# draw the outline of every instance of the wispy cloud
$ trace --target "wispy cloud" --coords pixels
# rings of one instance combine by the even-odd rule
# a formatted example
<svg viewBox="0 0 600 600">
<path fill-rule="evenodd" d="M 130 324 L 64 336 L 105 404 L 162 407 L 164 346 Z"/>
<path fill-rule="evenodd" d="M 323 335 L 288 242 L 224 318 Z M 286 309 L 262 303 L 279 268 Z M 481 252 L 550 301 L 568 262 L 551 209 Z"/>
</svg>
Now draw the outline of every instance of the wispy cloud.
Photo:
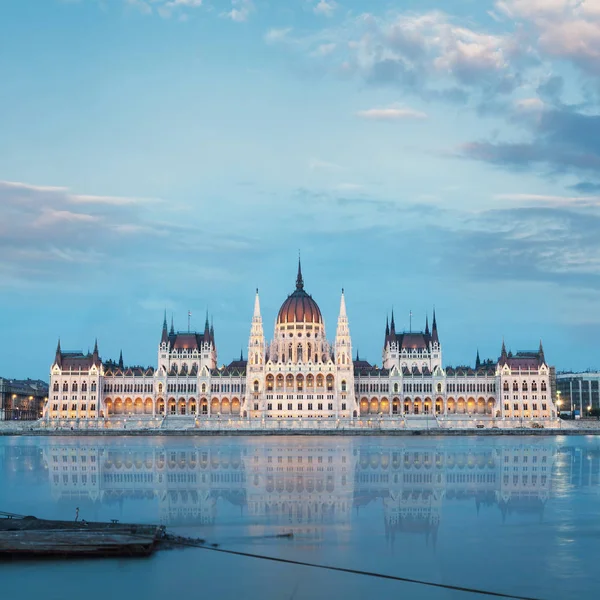
<svg viewBox="0 0 600 600">
<path fill-rule="evenodd" d="M 358 111 L 356 115 L 364 119 L 382 121 L 391 121 L 409 119 L 414 119 L 419 120 L 428 118 L 426 113 L 409 108 L 393 107 L 380 108 L 376 108 Z"/>
<path fill-rule="evenodd" d="M 292 28 L 275 28 L 271 29 L 265 34 L 264 38 L 265 42 L 269 44 L 273 44 L 281 42 L 287 40 L 288 37 L 292 30 Z"/>
<path fill-rule="evenodd" d="M 231 9 L 227 12 L 222 15 L 236 22 L 245 22 L 249 17 L 255 8 L 252 0 L 231 0 Z"/>
<path fill-rule="evenodd" d="M 316 4 L 313 9 L 314 13 L 318 15 L 328 17 L 332 17 L 337 8 L 337 3 L 333 0 L 319 0 Z"/>
</svg>

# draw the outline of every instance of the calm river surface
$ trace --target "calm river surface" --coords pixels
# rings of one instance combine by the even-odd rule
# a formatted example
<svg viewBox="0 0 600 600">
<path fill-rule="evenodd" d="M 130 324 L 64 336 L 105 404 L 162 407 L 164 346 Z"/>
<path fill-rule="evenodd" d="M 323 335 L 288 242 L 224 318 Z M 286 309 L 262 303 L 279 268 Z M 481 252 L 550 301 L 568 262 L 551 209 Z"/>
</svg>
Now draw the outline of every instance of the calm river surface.
<svg viewBox="0 0 600 600">
<path fill-rule="evenodd" d="M 73 519 L 77 508 L 82 519 L 165 524 L 175 532 L 204 538 L 225 548 L 539 598 L 592 598 L 600 596 L 600 436 L 540 438 L 277 437 L 187 438 L 57 438 L 0 437 L 0 510 L 49 518 Z M 225 555 L 200 548 L 161 552 L 148 559 L 126 559 L 0 563 L 0 596 L 9 599 L 105 599 L 235 598 L 240 600 L 362 598 L 481 598 L 485 596 Z M 268 537 L 293 531 L 293 540 Z"/>
</svg>

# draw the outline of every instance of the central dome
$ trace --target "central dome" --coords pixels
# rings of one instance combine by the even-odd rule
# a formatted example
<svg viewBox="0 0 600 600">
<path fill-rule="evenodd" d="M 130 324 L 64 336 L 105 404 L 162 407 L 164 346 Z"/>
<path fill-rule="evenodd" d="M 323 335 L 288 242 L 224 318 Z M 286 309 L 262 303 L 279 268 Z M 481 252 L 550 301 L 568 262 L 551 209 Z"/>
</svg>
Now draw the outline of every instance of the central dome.
<svg viewBox="0 0 600 600">
<path fill-rule="evenodd" d="M 317 304 L 312 298 L 304 289 L 304 284 L 301 271 L 300 260 L 298 266 L 298 273 L 296 283 L 296 289 L 283 303 L 278 314 L 277 320 L 277 324 L 308 323 L 323 323 L 321 312 Z"/>
</svg>

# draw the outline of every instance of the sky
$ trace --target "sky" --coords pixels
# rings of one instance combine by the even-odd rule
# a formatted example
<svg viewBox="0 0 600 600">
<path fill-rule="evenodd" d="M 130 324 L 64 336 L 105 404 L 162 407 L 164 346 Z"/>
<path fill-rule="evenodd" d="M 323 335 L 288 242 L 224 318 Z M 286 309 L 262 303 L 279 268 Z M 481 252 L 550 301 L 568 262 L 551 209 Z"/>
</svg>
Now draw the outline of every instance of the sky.
<svg viewBox="0 0 600 600">
<path fill-rule="evenodd" d="M 228 363 L 247 347 L 255 290 L 259 287 L 266 337 L 271 338 L 278 309 L 294 286 L 299 251 L 306 287 L 322 308 L 329 339 L 334 338 L 341 291 L 344 287 L 354 351 L 380 365 L 386 316 L 394 311 L 397 329 L 423 329 L 435 306 L 445 365 L 473 364 L 478 349 L 482 358 L 498 358 L 503 338 L 511 351 L 536 349 L 542 339 L 547 360 L 559 370 L 600 369 L 600 108 L 600 0 L 5 0 L 0 9 L 0 376 L 47 378 L 59 336 L 63 350 L 89 350 L 97 337 L 101 357 L 117 359 L 120 349 L 127 364 L 155 365 L 164 311 L 181 330 L 203 328 L 207 309 L 214 321 L 220 365 Z"/>
</svg>

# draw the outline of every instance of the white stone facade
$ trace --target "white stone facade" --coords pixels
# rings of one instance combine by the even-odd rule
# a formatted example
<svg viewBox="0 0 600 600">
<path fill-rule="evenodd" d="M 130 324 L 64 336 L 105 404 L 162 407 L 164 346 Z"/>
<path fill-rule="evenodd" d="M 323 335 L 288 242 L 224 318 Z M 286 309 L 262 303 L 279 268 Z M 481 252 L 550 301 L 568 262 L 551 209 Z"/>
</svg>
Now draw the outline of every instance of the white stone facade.
<svg viewBox="0 0 600 600">
<path fill-rule="evenodd" d="M 248 345 L 248 356 L 218 369 L 214 329 L 207 319 L 203 332 L 176 332 L 173 326 L 168 330 L 165 314 L 156 367 L 126 367 L 122 361 L 101 361 L 96 343 L 92 354 L 62 352 L 59 342 L 50 374 L 50 392 L 43 418 L 51 421 L 108 419 L 141 416 L 172 419 L 193 418 L 201 426 L 202 420 L 289 421 L 308 422 L 323 420 L 343 421 L 376 419 L 397 422 L 399 427 L 412 420 L 442 418 L 449 422 L 475 418 L 484 421 L 503 420 L 520 425 L 524 421 L 556 419 L 556 408 L 551 394 L 550 373 L 541 344 L 537 352 L 508 354 L 503 344 L 499 361 L 476 362 L 475 367 L 444 367 L 435 311 L 430 331 L 428 320 L 424 331 L 395 332 L 394 316 L 386 327 L 381 368 L 353 356 L 352 343 L 344 293 L 341 297 L 335 340 L 327 341 L 324 319 L 317 304 L 304 290 L 304 283 L 299 265 L 295 291 L 285 300 L 277 316 L 272 340 L 268 343 L 264 334 L 258 289 L 256 295 Z"/>
</svg>

